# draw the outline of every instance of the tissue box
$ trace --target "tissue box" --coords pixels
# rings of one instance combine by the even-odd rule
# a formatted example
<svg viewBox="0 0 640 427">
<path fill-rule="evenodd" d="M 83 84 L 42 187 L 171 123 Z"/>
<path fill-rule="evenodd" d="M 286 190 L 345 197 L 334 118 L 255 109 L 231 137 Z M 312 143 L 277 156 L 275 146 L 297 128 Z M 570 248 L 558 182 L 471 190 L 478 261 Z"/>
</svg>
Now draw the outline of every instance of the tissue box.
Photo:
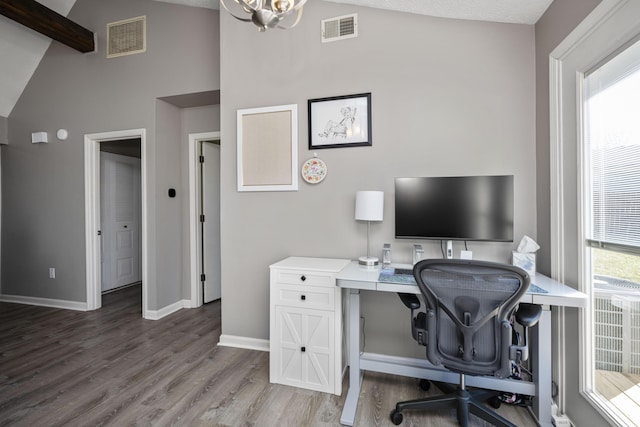
<svg viewBox="0 0 640 427">
<path fill-rule="evenodd" d="M 521 268 L 525 270 L 531 277 L 535 276 L 536 268 L 536 253 L 526 253 L 513 251 L 512 254 L 512 264 Z"/>
</svg>

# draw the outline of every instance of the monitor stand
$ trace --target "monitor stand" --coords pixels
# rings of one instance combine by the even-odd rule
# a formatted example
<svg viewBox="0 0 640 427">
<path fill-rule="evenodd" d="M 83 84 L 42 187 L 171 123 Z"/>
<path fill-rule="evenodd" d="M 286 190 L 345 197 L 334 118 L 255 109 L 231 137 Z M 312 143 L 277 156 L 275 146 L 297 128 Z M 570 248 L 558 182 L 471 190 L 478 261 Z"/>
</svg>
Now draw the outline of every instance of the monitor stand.
<svg viewBox="0 0 640 427">
<path fill-rule="evenodd" d="M 452 259 L 454 258 L 453 253 L 453 242 L 452 240 L 448 240 L 446 243 L 446 258 L 448 259 Z"/>
</svg>

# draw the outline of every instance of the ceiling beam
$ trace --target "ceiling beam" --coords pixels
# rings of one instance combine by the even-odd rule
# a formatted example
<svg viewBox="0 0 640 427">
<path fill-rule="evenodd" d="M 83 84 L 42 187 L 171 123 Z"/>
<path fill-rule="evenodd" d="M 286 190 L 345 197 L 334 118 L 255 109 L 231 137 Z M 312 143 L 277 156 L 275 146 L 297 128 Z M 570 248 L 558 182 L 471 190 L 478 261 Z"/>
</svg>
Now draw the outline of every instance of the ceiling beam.
<svg viewBox="0 0 640 427">
<path fill-rule="evenodd" d="M 34 0 L 0 0 L 0 14 L 57 41 L 83 53 L 93 52 L 95 48 L 94 43 L 94 36 L 92 32 Z"/>
</svg>

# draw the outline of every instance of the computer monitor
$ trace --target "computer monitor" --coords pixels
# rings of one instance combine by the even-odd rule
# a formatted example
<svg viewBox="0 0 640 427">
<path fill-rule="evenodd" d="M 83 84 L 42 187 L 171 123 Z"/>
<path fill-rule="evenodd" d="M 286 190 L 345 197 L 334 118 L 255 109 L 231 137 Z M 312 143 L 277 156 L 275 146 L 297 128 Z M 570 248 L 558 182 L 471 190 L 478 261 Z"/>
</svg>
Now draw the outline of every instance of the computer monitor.
<svg viewBox="0 0 640 427">
<path fill-rule="evenodd" d="M 514 200 L 514 175 L 496 176 L 419 177 L 407 178 L 395 178 L 395 236 L 399 239 L 425 239 L 448 240 L 513 242 Z"/>
</svg>

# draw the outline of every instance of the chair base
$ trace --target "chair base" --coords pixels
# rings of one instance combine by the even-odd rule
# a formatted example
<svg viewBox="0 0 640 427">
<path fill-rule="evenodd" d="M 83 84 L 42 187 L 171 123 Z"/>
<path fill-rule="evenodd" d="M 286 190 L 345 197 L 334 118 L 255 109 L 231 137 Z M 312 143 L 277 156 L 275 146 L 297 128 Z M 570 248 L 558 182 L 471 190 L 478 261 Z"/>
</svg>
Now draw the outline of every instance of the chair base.
<svg viewBox="0 0 640 427">
<path fill-rule="evenodd" d="M 485 390 L 475 390 L 469 391 L 458 386 L 453 393 L 445 395 L 407 401 L 397 403 L 395 410 L 392 411 L 390 416 L 391 420 L 395 425 L 399 425 L 403 421 L 402 411 L 408 410 L 427 409 L 437 409 L 456 408 L 458 422 L 461 427 L 468 427 L 470 413 L 498 427 L 517 427 L 517 426 L 485 406 L 482 402 L 490 398 L 500 394 L 500 392 Z"/>
</svg>

